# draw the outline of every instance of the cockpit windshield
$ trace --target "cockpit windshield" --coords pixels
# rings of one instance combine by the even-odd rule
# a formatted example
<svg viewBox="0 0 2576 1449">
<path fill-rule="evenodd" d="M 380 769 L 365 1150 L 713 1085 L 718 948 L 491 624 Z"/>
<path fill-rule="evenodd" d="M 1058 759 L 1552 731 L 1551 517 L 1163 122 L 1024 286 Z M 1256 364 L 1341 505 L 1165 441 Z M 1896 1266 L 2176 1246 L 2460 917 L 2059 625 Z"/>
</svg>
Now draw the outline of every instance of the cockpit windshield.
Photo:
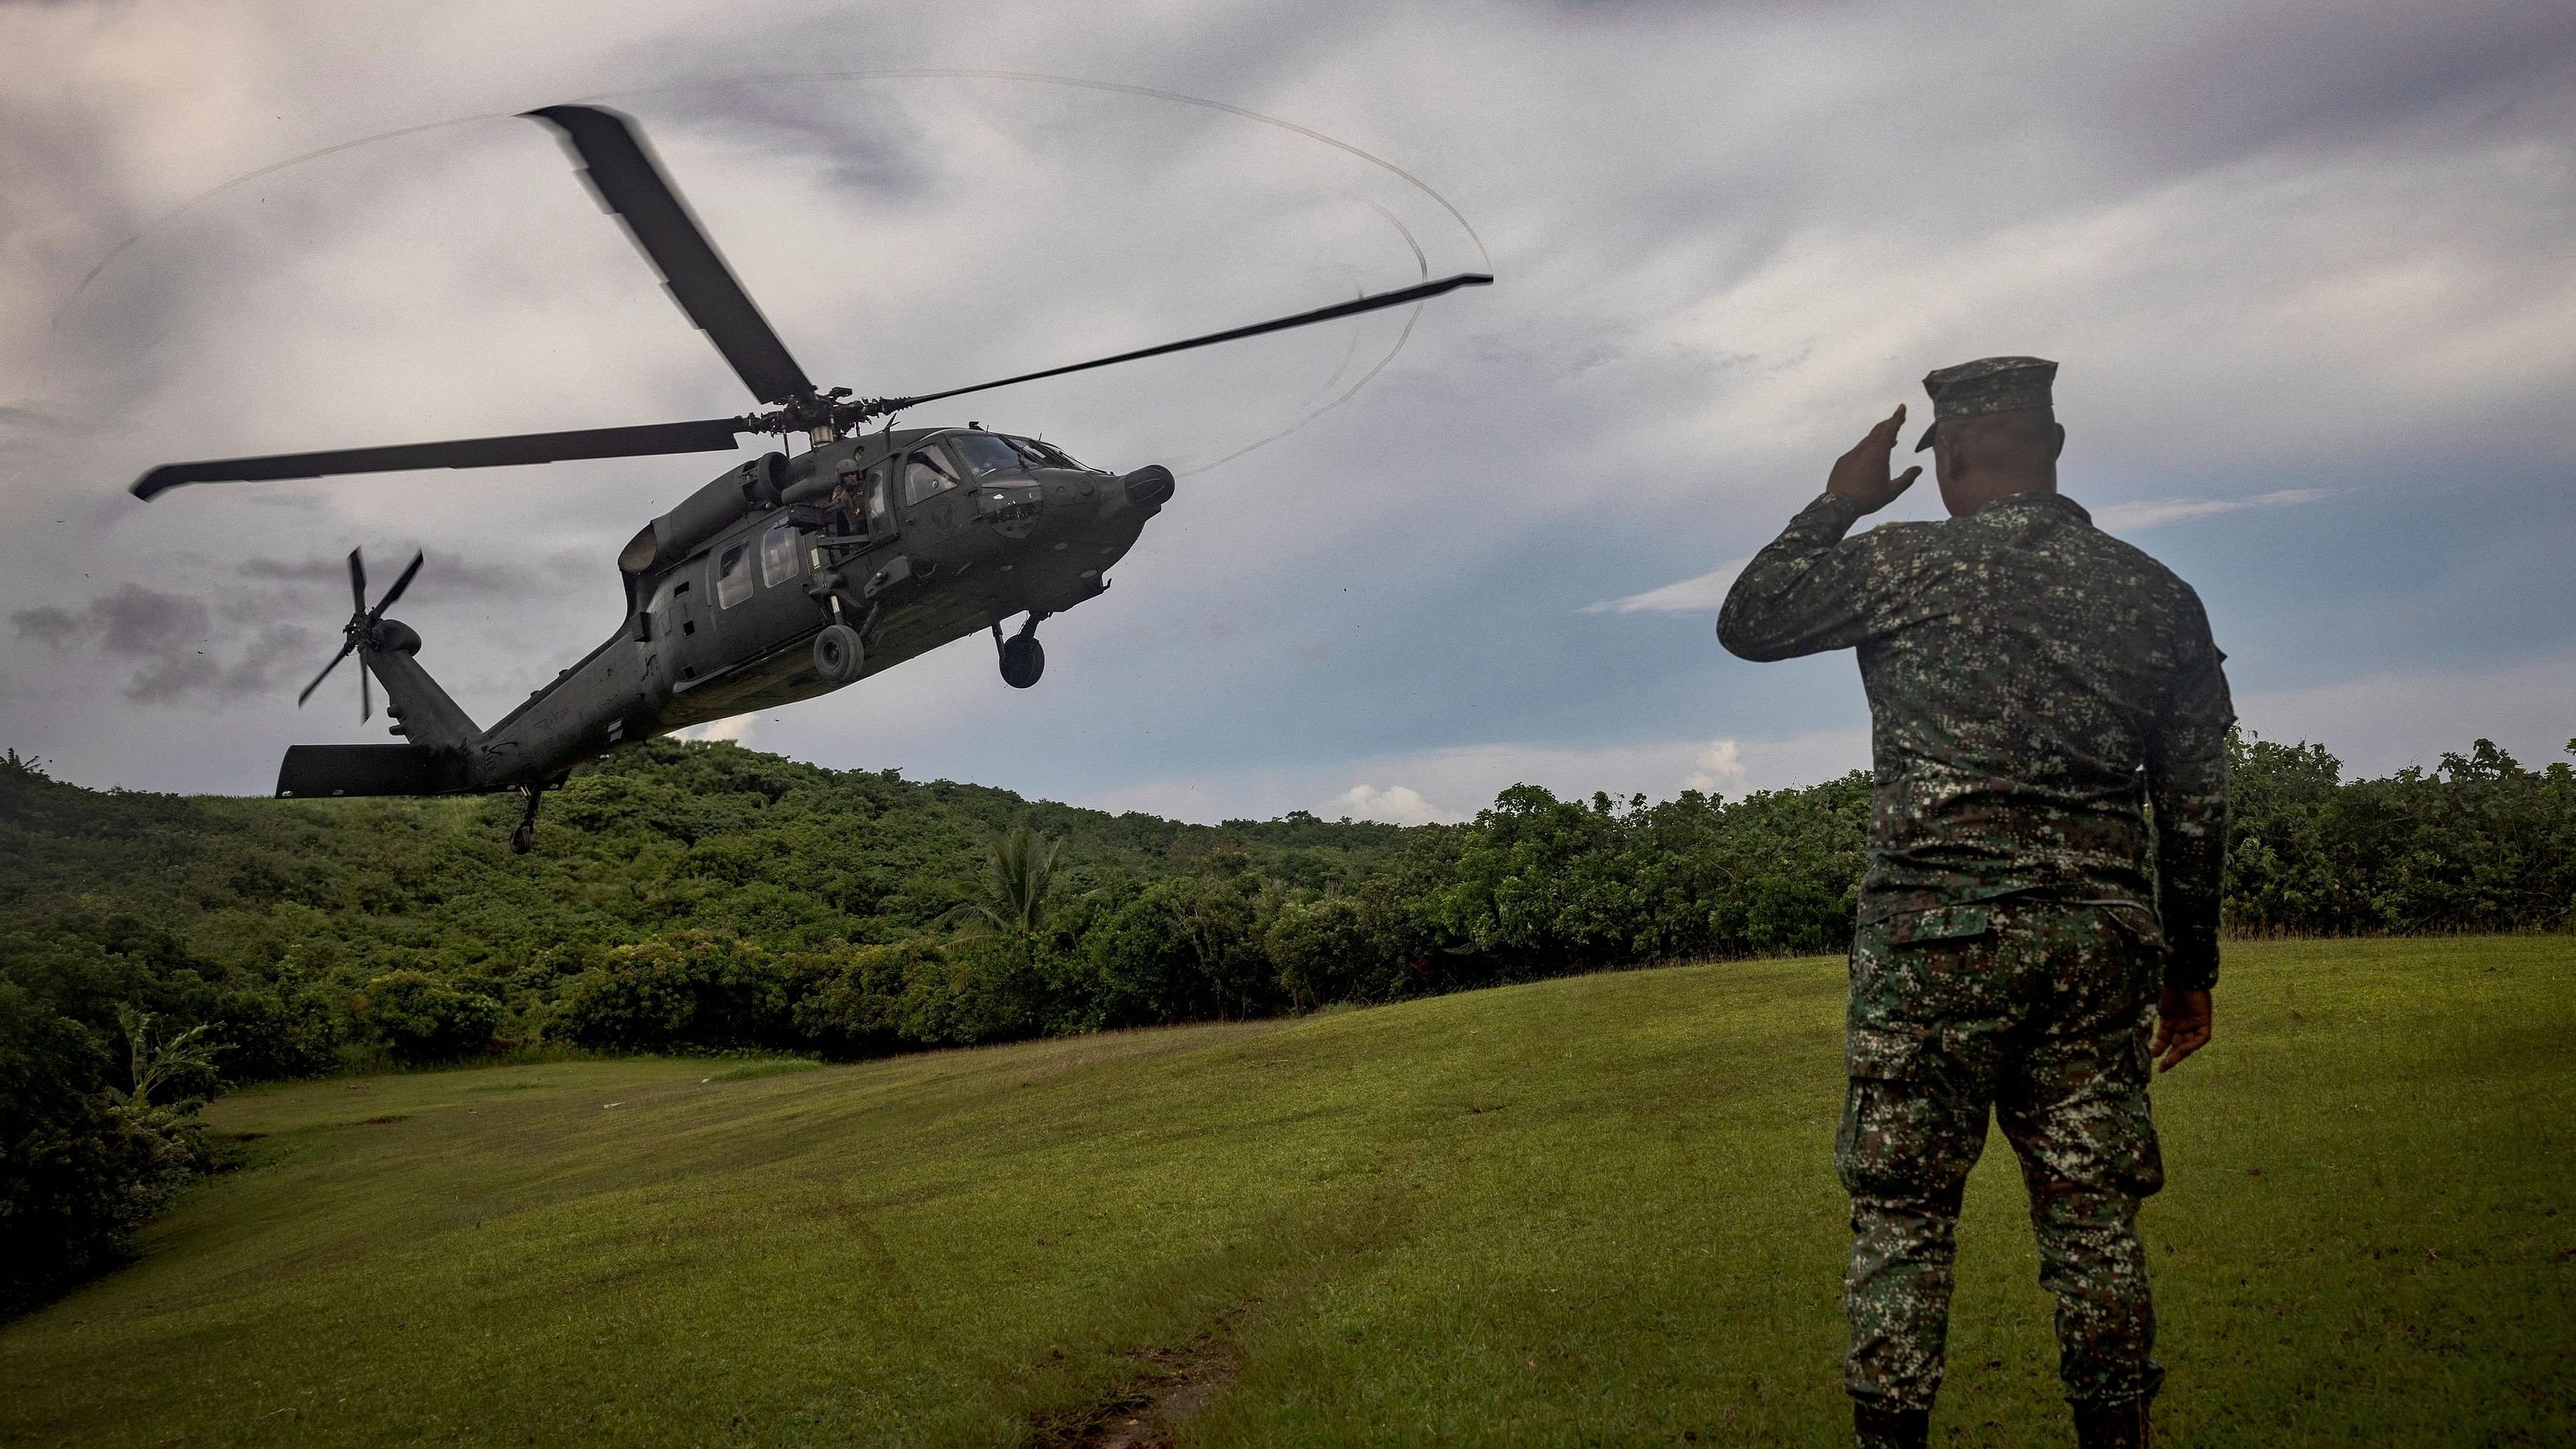
<svg viewBox="0 0 2576 1449">
<path fill-rule="evenodd" d="M 1039 440 L 1019 436 L 961 431 L 949 435 L 949 440 L 969 466 L 972 478 L 980 479 L 994 472 L 1042 469 L 1089 470 L 1059 449 Z"/>
<path fill-rule="evenodd" d="M 1084 466 L 1059 449 L 1035 439 L 1005 435 L 1003 440 L 1029 459 L 1029 466 L 1089 471 Z"/>
<path fill-rule="evenodd" d="M 986 433 L 962 432 L 951 436 L 950 441 L 967 464 L 973 477 L 979 479 L 997 471 L 1016 471 L 1032 466 L 1020 450 L 1001 437 Z"/>
</svg>

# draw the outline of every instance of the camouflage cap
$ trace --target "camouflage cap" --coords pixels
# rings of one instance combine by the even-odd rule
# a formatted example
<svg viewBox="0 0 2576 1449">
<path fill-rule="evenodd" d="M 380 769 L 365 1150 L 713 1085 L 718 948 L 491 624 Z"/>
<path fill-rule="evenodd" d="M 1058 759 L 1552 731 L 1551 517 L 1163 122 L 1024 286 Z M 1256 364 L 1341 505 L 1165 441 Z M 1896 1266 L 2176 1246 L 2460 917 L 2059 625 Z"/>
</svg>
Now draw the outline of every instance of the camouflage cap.
<svg viewBox="0 0 2576 1449">
<path fill-rule="evenodd" d="M 2053 361 L 2027 356 L 2000 356 L 1980 359 L 1927 373 L 1923 383 L 1934 405 L 1934 422 L 1927 427 L 1915 451 L 1930 447 L 1942 419 L 2051 408 L 2051 385 L 2059 364 Z"/>
</svg>

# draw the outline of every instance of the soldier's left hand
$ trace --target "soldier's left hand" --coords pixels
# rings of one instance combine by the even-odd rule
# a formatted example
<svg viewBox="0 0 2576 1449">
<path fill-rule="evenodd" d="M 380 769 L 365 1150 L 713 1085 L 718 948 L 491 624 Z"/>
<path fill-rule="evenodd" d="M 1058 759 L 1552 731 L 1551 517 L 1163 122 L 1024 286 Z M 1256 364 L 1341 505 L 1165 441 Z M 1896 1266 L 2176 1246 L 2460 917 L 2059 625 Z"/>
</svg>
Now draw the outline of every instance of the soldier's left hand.
<svg viewBox="0 0 2576 1449">
<path fill-rule="evenodd" d="M 2210 991 L 2169 989 L 2162 994 L 2156 1025 L 2149 1046 L 2149 1056 L 2158 1058 L 2157 1071 L 2168 1071 L 2208 1043 L 2212 1035 L 2212 1000 Z"/>
<path fill-rule="evenodd" d="M 1826 491 L 1856 502 L 1864 515 L 1878 511 L 1904 492 L 1922 473 L 1920 465 L 1907 468 L 1900 476 L 1889 477 L 1891 455 L 1907 412 L 1903 404 L 1833 463 Z"/>
</svg>

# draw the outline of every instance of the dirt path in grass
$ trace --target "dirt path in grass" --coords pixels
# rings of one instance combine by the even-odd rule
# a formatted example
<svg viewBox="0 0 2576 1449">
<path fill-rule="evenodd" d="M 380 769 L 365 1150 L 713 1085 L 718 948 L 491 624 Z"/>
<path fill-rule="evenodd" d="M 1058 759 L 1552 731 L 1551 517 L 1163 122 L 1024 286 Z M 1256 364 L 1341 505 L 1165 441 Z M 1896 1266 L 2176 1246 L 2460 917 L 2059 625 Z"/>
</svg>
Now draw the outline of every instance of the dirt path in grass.
<svg viewBox="0 0 2576 1449">
<path fill-rule="evenodd" d="M 1041 1449 L 1156 1449 L 1173 1444 L 1177 1427 L 1203 1410 L 1237 1379 L 1242 1367 L 1240 1354 L 1221 1329 L 1204 1334 L 1183 1349 L 1149 1348 L 1132 1353 L 1139 1370 L 1110 1394 L 1082 1410 L 1047 1416 L 1033 1423 L 1032 1444 Z"/>
</svg>

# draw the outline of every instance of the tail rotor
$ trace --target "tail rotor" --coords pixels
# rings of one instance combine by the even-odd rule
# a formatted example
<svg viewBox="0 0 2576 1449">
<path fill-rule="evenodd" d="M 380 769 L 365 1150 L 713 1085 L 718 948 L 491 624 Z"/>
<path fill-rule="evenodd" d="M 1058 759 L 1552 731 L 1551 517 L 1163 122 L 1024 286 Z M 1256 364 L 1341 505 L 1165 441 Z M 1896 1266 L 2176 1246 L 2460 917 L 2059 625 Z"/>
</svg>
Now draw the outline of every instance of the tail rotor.
<svg viewBox="0 0 2576 1449">
<path fill-rule="evenodd" d="M 370 608 L 366 600 L 366 579 L 361 550 L 353 548 L 348 560 L 354 612 L 344 630 L 344 644 L 297 698 L 300 708 L 342 661 L 370 641 L 387 610 L 402 596 L 422 566 L 426 555 L 418 551 L 380 601 Z M 372 719 L 372 690 L 370 677 L 362 662 L 360 677 L 361 681 L 362 722 Z"/>
</svg>

